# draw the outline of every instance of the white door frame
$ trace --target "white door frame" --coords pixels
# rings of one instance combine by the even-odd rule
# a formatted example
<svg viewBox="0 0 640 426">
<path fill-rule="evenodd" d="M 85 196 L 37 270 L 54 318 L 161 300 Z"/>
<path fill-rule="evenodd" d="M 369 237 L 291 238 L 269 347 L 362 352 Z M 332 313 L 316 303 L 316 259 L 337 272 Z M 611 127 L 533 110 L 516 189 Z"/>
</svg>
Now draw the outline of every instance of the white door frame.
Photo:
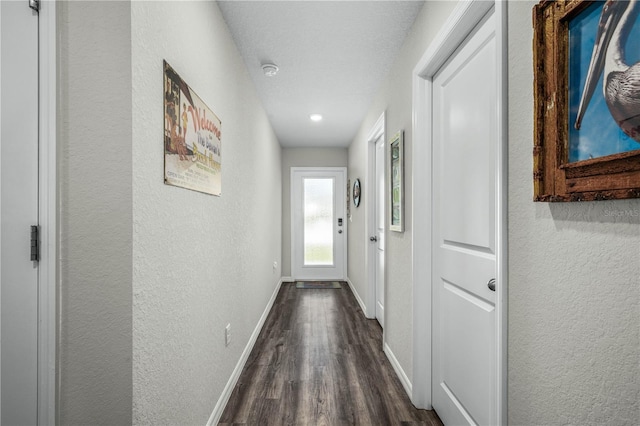
<svg viewBox="0 0 640 426">
<path fill-rule="evenodd" d="M 340 188 L 346 188 L 347 174 L 347 167 L 291 167 L 290 172 L 290 187 L 291 211 L 290 215 L 291 219 L 291 271 L 292 279 L 296 280 L 305 278 L 294 275 L 294 266 L 296 261 L 295 256 L 295 249 L 296 245 L 295 238 L 295 206 L 293 201 L 294 193 L 294 176 L 295 172 L 342 172 L 344 185 Z M 343 220 L 342 230 L 344 234 L 343 253 L 343 275 L 339 280 L 346 280 L 348 268 L 348 223 L 346 209 L 346 201 L 344 201 L 344 207 L 342 212 L 336 212 Z M 340 196 L 338 193 L 336 196 Z"/>
<path fill-rule="evenodd" d="M 488 12 L 495 7 L 496 27 L 496 57 L 499 82 L 497 99 L 499 143 L 497 148 L 496 199 L 496 360 L 497 424 L 505 424 L 507 419 L 507 266 L 507 170 L 508 125 L 507 114 L 507 2 L 502 0 L 490 1 L 475 0 L 468 2 L 460 2 L 413 70 L 413 132 L 414 136 L 413 153 L 413 251 L 413 353 L 412 402 L 419 408 L 431 409 L 432 395 L 431 389 L 432 375 L 432 321 L 431 317 L 432 289 L 431 273 L 432 267 L 432 174 L 432 116 L 433 77 Z"/>
<path fill-rule="evenodd" d="M 57 219 L 58 221 L 57 190 L 57 56 L 56 0 L 40 1 L 39 22 L 39 208 L 40 246 L 38 308 L 38 425 L 56 425 L 56 361 L 56 297 L 58 256 Z"/>
<path fill-rule="evenodd" d="M 375 123 L 368 136 L 367 140 L 368 164 L 366 174 L 366 195 L 365 228 L 366 232 L 365 251 L 365 258 L 367 262 L 366 274 L 368 286 L 368 290 L 366 300 L 366 309 L 365 316 L 370 319 L 376 318 L 376 267 L 377 245 L 370 242 L 369 237 L 376 234 L 375 212 L 376 206 L 372 201 L 376 199 L 376 177 L 375 173 L 376 163 L 376 149 L 375 144 L 379 137 L 385 138 L 385 112 L 383 112 Z M 383 330 L 383 345 L 385 343 Z"/>
</svg>

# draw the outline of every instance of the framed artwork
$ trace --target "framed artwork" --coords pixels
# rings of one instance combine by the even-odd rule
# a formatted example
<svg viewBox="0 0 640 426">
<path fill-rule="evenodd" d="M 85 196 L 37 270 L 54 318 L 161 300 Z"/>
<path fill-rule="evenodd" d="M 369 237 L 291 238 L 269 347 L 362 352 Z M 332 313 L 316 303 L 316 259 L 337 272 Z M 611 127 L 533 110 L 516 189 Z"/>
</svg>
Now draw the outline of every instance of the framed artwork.
<svg viewBox="0 0 640 426">
<path fill-rule="evenodd" d="M 403 132 L 399 131 L 390 139 L 389 146 L 390 172 L 391 171 L 390 185 L 391 199 L 390 207 L 391 211 L 390 218 L 390 230 L 397 232 L 404 232 L 403 219 L 403 207 L 404 203 L 403 184 Z"/>
<path fill-rule="evenodd" d="M 350 203 L 351 193 L 351 180 L 349 179 L 347 180 L 346 191 L 346 199 L 347 213 L 347 217 L 350 217 L 351 213 Z"/>
<path fill-rule="evenodd" d="M 217 196 L 221 196 L 221 121 L 165 60 L 163 64 L 164 130 L 164 180 L 165 184 L 184 188 Z"/>
<path fill-rule="evenodd" d="M 534 38 L 534 201 L 584 201 L 613 199 L 640 198 L 640 18 L 640 3 L 633 1 L 544 0 L 535 6 L 533 14 Z"/>
<path fill-rule="evenodd" d="M 361 186 L 359 178 L 357 178 L 354 183 L 353 190 L 353 201 L 356 208 L 359 207 L 360 203 L 361 193 Z"/>
</svg>

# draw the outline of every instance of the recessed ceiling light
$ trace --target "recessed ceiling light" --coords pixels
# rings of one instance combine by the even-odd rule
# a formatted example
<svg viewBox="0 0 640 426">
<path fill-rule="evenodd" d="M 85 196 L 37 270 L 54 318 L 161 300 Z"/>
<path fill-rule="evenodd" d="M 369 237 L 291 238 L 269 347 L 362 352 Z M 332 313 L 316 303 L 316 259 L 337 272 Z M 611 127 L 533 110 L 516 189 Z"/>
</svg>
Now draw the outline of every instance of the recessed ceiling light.
<svg viewBox="0 0 640 426">
<path fill-rule="evenodd" d="M 323 118 L 324 117 L 320 114 L 311 114 L 310 117 L 311 120 L 315 122 L 321 121 Z"/>
<path fill-rule="evenodd" d="M 277 65 L 271 63 L 267 63 L 262 65 L 262 69 L 264 73 L 264 75 L 268 77 L 272 77 L 276 75 L 279 69 Z"/>
</svg>

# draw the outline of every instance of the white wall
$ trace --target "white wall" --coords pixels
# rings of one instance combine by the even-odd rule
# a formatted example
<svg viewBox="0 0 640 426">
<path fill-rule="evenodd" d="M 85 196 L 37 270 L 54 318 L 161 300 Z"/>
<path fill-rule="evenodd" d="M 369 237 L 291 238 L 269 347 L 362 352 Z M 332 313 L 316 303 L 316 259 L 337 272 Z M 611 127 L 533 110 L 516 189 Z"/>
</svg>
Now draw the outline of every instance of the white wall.
<svg viewBox="0 0 640 426">
<path fill-rule="evenodd" d="M 68 425 L 130 424 L 132 402 L 131 361 L 132 339 L 132 228 L 131 87 L 130 8 L 127 2 L 58 2 L 59 51 L 58 94 L 58 137 L 59 163 L 58 176 L 60 248 L 58 355 L 57 381 L 58 423 Z"/>
<path fill-rule="evenodd" d="M 509 423 L 514 425 L 531 424 L 638 424 L 640 420 L 640 340 L 640 200 L 553 204 L 532 202 L 533 94 L 532 36 L 531 11 L 535 1 L 509 2 L 509 137 L 510 141 L 509 200 Z"/>
<path fill-rule="evenodd" d="M 532 202 L 533 83 L 531 10 L 536 1 L 509 2 L 509 290 L 508 398 L 509 402 L 509 424 L 637 424 L 640 419 L 640 340 L 640 200 L 556 204 Z M 363 177 L 366 170 L 366 137 L 381 113 L 386 110 L 387 138 L 398 130 L 405 129 L 406 229 L 404 234 L 388 232 L 386 315 L 385 338 L 408 377 L 412 377 L 411 239 L 412 203 L 411 166 L 412 145 L 411 124 L 411 71 L 456 3 L 428 1 L 425 5 L 349 150 L 349 178 Z M 349 276 L 361 297 L 366 299 L 367 292 L 364 249 L 368 237 L 364 228 L 364 208 L 354 209 L 349 238 Z"/>
<path fill-rule="evenodd" d="M 281 149 L 215 2 L 59 2 L 60 71 L 59 76 L 59 107 L 61 255 L 59 319 L 58 415 L 60 424 L 205 424 L 208 419 L 280 279 L 280 271 L 271 269 L 273 261 L 281 262 Z M 222 120 L 223 193 L 221 198 L 163 185 L 163 58 L 170 63 Z M 232 341 L 229 347 L 224 346 L 224 326 L 232 324 Z"/>
<path fill-rule="evenodd" d="M 281 262 L 281 150 L 216 2 L 132 2 L 133 136 L 133 403 L 134 424 L 203 424 L 207 421 L 280 278 L 280 271 L 271 269 L 273 261 Z M 222 121 L 222 197 L 215 197 L 163 184 L 163 115 L 163 58 L 171 65 Z M 224 329 L 227 323 L 232 324 L 232 344 L 225 348 Z"/>
<path fill-rule="evenodd" d="M 357 135 L 349 148 L 349 166 L 348 175 L 352 182 L 359 177 L 363 181 L 367 168 L 367 137 L 381 114 L 386 110 L 386 141 L 399 130 L 404 130 L 405 204 L 405 233 L 387 232 L 386 257 L 385 339 L 407 376 L 412 377 L 413 366 L 412 353 L 412 214 L 412 121 L 412 70 L 443 23 L 455 6 L 454 2 L 429 1 L 425 3 L 402 47 L 389 74 L 375 98 Z M 365 245 L 369 243 L 365 223 L 365 217 L 367 198 L 363 197 L 360 207 L 351 209 L 352 219 L 349 236 L 349 262 L 348 275 L 362 300 L 367 300 L 368 288 L 366 277 Z"/>
<path fill-rule="evenodd" d="M 291 277 L 291 209 L 290 186 L 290 167 L 347 167 L 347 148 L 286 148 L 282 150 L 282 277 Z"/>
</svg>

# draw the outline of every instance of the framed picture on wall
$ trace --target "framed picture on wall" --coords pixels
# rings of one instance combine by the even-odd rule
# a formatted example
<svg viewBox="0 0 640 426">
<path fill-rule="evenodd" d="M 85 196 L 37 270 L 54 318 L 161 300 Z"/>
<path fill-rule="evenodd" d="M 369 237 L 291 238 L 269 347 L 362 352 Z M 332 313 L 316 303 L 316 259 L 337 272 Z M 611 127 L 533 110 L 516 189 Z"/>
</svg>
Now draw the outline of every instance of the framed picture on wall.
<svg viewBox="0 0 640 426">
<path fill-rule="evenodd" d="M 534 201 L 583 201 L 634 198 L 640 198 L 640 17 L 640 3 L 633 1 L 544 0 L 535 6 L 533 15 L 534 37 L 534 108 L 535 112 L 534 137 Z"/>
<path fill-rule="evenodd" d="M 351 209 L 350 205 L 351 199 L 350 200 L 351 195 L 350 194 L 351 184 L 351 180 L 349 179 L 347 180 L 346 195 L 347 217 L 350 217 L 351 213 Z"/>
<path fill-rule="evenodd" d="M 163 78 L 164 98 L 164 180 L 165 184 L 188 189 L 216 196 L 221 196 L 221 121 L 205 103 L 165 60 L 163 64 L 164 72 Z"/>
<path fill-rule="evenodd" d="M 404 162 L 403 153 L 403 132 L 399 131 L 389 140 L 389 156 L 391 177 L 390 180 L 390 191 L 391 197 L 390 208 L 391 212 L 390 216 L 390 223 L 389 230 L 397 232 L 404 232 L 403 220 L 404 212 L 403 175 Z"/>
<path fill-rule="evenodd" d="M 354 183 L 353 190 L 353 200 L 355 207 L 359 207 L 360 203 L 361 195 L 361 186 L 359 178 L 357 178 Z"/>
</svg>

